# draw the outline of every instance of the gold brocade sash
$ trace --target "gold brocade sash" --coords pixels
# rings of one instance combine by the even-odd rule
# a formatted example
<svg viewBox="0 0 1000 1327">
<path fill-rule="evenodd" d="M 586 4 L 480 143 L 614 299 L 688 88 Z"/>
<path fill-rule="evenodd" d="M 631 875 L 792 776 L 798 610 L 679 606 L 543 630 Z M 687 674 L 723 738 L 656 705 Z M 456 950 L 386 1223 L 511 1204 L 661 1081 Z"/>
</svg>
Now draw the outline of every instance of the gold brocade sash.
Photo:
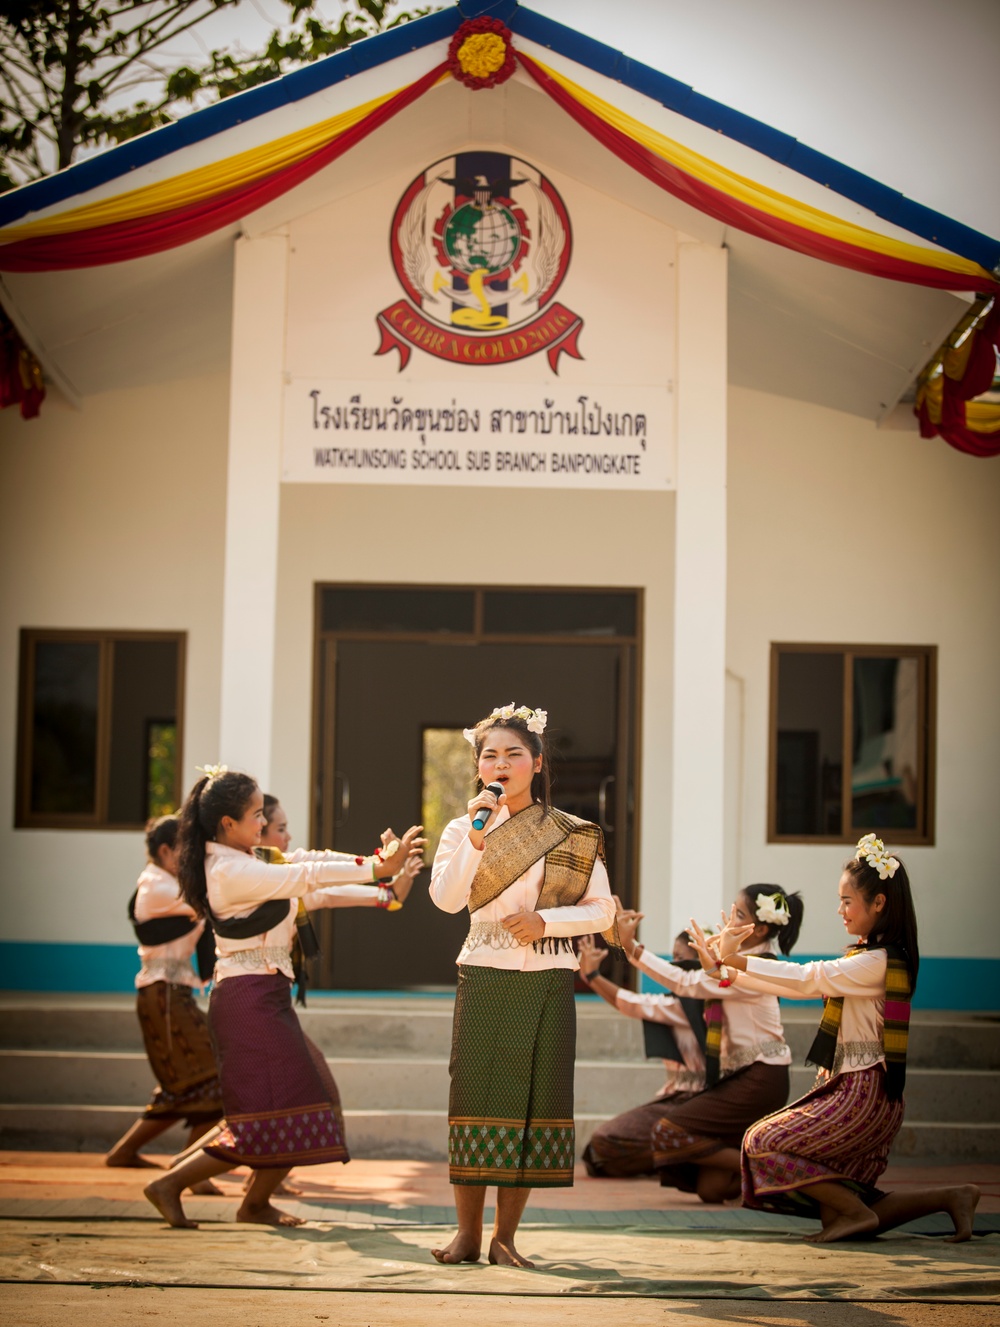
<svg viewBox="0 0 1000 1327">
<path fill-rule="evenodd" d="M 492 901 L 544 856 L 545 862 L 544 879 L 535 910 L 577 904 L 586 893 L 597 856 L 605 862 L 603 834 L 598 826 L 560 810 L 535 804 L 517 813 L 486 836 L 481 860 L 471 887 L 468 909 L 473 913 Z M 622 949 L 615 921 L 602 935 L 609 945 Z"/>
</svg>

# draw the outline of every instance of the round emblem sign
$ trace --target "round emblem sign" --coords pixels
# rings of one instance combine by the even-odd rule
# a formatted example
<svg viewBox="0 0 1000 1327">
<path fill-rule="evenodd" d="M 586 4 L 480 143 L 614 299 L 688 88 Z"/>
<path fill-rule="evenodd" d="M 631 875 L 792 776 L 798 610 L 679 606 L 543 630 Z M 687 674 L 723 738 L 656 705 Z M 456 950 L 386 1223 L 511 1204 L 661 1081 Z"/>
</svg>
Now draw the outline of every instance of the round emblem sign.
<svg viewBox="0 0 1000 1327">
<path fill-rule="evenodd" d="M 580 358 L 576 343 L 582 320 L 553 300 L 568 270 L 572 245 L 571 229 L 565 204 L 551 181 L 530 163 L 498 152 L 472 151 L 442 159 L 424 170 L 408 185 L 395 210 L 389 235 L 393 267 L 407 298 L 378 315 L 384 341 L 377 354 L 398 347 L 405 365 L 412 346 L 455 361 L 481 364 L 503 362 L 546 350 L 554 370 L 561 350 Z"/>
</svg>

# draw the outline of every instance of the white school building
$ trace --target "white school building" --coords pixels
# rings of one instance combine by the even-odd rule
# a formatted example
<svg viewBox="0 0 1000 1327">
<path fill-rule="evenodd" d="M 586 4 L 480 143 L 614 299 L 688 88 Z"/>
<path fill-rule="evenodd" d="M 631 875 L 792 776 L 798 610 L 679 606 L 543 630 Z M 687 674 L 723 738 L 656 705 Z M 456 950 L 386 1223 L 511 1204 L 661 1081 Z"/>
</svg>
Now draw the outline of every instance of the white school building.
<svg viewBox="0 0 1000 1327">
<path fill-rule="evenodd" d="M 775 93 L 779 124 L 757 111 L 752 87 L 731 98 L 684 82 L 685 40 L 733 51 L 740 34 L 666 4 L 639 5 L 609 45 L 590 6 L 526 6 L 465 0 L 0 197 L 0 304 L 48 389 L 35 419 L 3 410 L 5 592 L 0 610 L 0 836 L 3 986 L 39 990 L 128 990 L 136 965 L 125 905 L 143 861 L 143 821 L 175 805 L 207 762 L 245 769 L 285 805 L 296 842 L 369 852 L 381 828 L 458 814 L 464 799 L 460 729 L 506 701 L 548 709 L 558 803 L 605 826 L 613 888 L 645 913 L 644 939 L 662 953 L 692 914 L 710 923 L 743 883 L 773 882 L 806 898 L 800 955 L 835 954 L 844 944 L 835 884 L 856 839 L 873 829 L 907 862 L 920 916 L 924 1008 L 995 1009 L 1000 972 L 1000 703 L 1000 463 L 993 383 L 953 411 L 954 356 L 988 344 L 998 288 L 1000 193 L 967 145 L 997 124 L 996 83 L 972 76 L 959 95 L 942 74 L 954 156 L 917 151 L 863 83 L 870 61 L 841 66 L 871 114 L 813 141 Z M 320 986 L 345 991 L 447 989 L 464 922 L 437 913 L 419 884 L 399 926 L 380 916 L 326 916 Z M 807 127 L 819 123 L 800 65 L 806 36 L 791 29 L 745 51 L 795 68 Z M 886 97 L 911 95 L 925 48 L 879 64 Z M 844 23 L 884 54 L 893 32 L 847 4 Z M 919 140 L 938 115 L 915 98 L 911 133 Z M 942 370 L 939 351 L 964 323 L 972 329 Z M 670 60 L 672 11 L 678 11 L 678 66 Z"/>
</svg>

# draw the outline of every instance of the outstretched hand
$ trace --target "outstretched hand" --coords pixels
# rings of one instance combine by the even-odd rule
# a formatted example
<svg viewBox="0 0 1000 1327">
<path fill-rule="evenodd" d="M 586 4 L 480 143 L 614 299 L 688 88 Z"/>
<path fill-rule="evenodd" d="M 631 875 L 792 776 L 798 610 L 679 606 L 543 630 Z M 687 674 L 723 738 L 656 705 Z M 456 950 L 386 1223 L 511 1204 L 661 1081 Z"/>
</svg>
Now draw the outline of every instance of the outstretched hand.
<svg viewBox="0 0 1000 1327">
<path fill-rule="evenodd" d="M 723 912 L 722 917 L 722 926 L 718 935 L 718 946 L 719 962 L 724 963 L 729 961 L 739 950 L 742 945 L 753 933 L 756 928 L 754 923 L 742 924 L 736 919 L 736 908 L 734 904 L 728 917 Z"/>
<path fill-rule="evenodd" d="M 396 898 L 400 903 L 404 902 L 411 890 L 417 876 L 424 867 L 423 857 L 419 851 L 414 851 L 407 859 L 401 872 L 394 878 L 392 886 Z"/>
<path fill-rule="evenodd" d="M 607 957 L 608 951 L 598 946 L 591 935 L 583 935 L 578 938 L 578 955 L 581 972 L 586 977 L 593 976 L 598 972 L 603 961 Z"/>
<path fill-rule="evenodd" d="M 627 956 L 631 957 L 636 941 L 636 935 L 639 923 L 645 914 L 629 909 L 618 913 L 616 918 L 619 934 L 623 948 Z"/>
<path fill-rule="evenodd" d="M 705 972 L 714 975 L 718 972 L 720 961 L 718 954 L 718 936 L 707 937 L 697 920 L 691 919 L 687 931 L 691 944 L 697 955 Z"/>
<path fill-rule="evenodd" d="M 398 842 L 396 849 L 391 855 L 383 858 L 381 874 L 385 876 L 395 876 L 404 870 L 409 859 L 414 854 L 420 855 L 427 840 L 422 837 L 423 825 L 414 825 L 409 828 Z M 395 839 L 389 839 L 387 843 L 385 836 L 391 834 L 392 830 L 386 830 L 383 836 L 383 847 L 391 847 Z"/>
</svg>

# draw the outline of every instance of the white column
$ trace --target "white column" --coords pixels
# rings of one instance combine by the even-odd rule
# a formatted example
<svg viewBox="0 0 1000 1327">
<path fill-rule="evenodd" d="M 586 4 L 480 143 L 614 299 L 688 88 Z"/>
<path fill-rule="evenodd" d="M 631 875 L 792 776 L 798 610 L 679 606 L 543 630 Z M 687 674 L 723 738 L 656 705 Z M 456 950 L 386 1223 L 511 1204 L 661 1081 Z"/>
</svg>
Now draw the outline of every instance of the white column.
<svg viewBox="0 0 1000 1327">
<path fill-rule="evenodd" d="M 686 926 L 691 916 L 713 923 L 724 900 L 725 700 L 727 560 L 727 251 L 696 243 L 683 243 L 678 250 L 677 495 L 675 569 L 671 857 L 671 936 Z"/>
<path fill-rule="evenodd" d="M 219 759 L 230 767 L 251 773 L 266 789 L 270 781 L 271 767 L 280 481 L 281 419 L 285 336 L 287 240 L 281 236 L 238 240 L 235 251 L 222 646 L 220 744 Z"/>
</svg>

